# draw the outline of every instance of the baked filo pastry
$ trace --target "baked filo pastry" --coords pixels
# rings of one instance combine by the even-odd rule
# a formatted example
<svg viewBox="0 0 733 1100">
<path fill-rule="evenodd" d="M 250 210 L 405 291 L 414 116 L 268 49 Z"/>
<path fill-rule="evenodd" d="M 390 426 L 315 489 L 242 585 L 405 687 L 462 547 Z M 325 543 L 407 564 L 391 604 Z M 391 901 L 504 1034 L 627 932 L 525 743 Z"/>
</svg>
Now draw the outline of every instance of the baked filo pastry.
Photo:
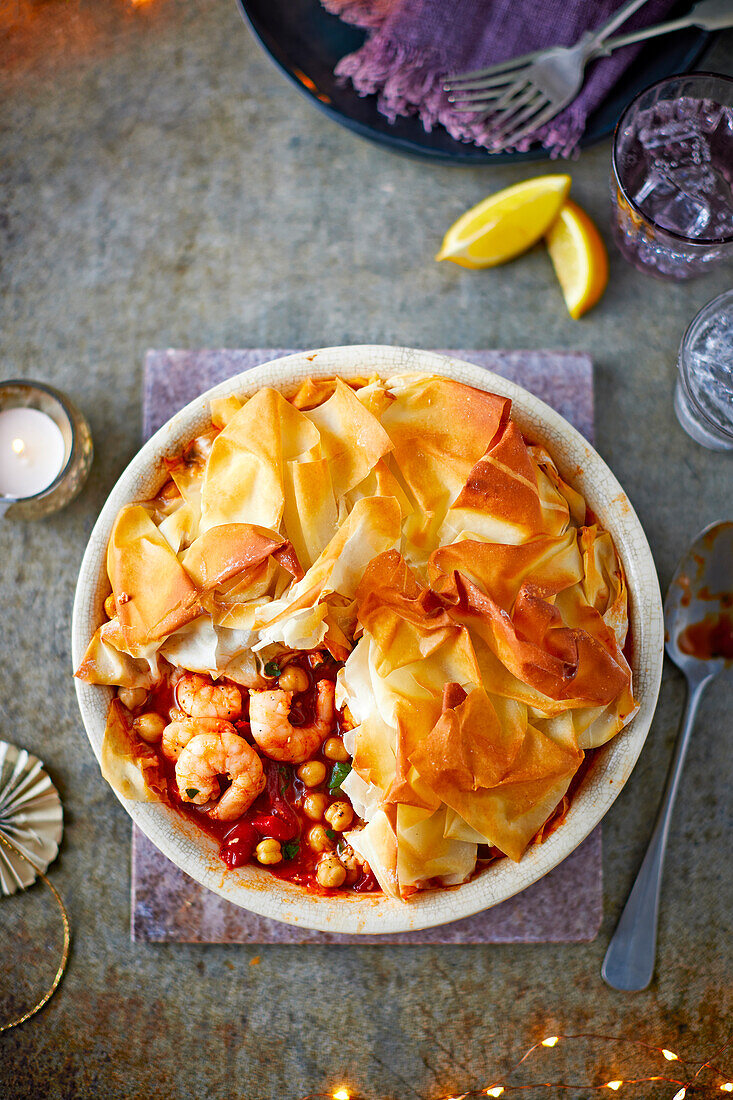
<svg viewBox="0 0 733 1100">
<path fill-rule="evenodd" d="M 546 448 L 524 438 L 512 417 L 510 400 L 439 377 L 410 373 L 387 378 L 307 380 L 290 399 L 267 387 L 246 400 L 233 395 L 211 401 L 211 428 L 168 462 L 158 496 L 121 509 L 109 538 L 107 618 L 92 639 L 76 675 L 88 682 L 151 692 L 165 675 L 186 670 L 241 686 L 243 697 L 268 689 L 267 665 L 303 653 L 326 653 L 336 666 L 336 702 L 352 767 L 341 788 L 356 816 L 345 839 L 387 893 L 404 900 L 419 889 L 464 883 L 488 853 L 518 861 L 563 807 L 586 754 L 616 735 L 636 712 L 627 658 L 628 598 L 624 573 L 610 535 L 595 522 L 580 494 L 563 479 Z M 102 768 L 109 783 L 130 799 L 166 799 L 157 748 L 139 737 L 118 697 L 111 704 Z"/>
</svg>

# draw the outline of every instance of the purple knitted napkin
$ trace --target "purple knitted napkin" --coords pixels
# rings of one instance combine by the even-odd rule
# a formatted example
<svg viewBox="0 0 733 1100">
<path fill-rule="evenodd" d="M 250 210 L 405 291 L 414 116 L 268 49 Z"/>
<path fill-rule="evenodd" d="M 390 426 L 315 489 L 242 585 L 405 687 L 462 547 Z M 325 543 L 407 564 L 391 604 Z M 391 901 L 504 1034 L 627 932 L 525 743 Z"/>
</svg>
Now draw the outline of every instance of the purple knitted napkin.
<svg viewBox="0 0 733 1100">
<path fill-rule="evenodd" d="M 339 61 L 336 74 L 351 81 L 359 95 L 378 94 L 378 109 L 392 122 L 399 116 L 418 114 L 428 132 L 441 123 L 454 138 L 490 148 L 490 131 L 479 115 L 455 111 L 442 88 L 442 80 L 448 73 L 470 71 L 547 46 L 574 44 L 585 31 L 601 26 L 621 4 L 621 0 L 321 0 L 327 9 L 347 21 L 371 30 L 363 47 Z M 637 55 L 641 46 L 631 46 L 590 64 L 580 94 L 567 108 L 539 130 L 524 137 L 515 147 L 523 151 L 539 140 L 553 157 L 574 155 L 588 117 L 602 102 Z M 674 4 L 674 0 L 650 0 L 623 25 L 623 32 L 663 20 Z"/>
</svg>

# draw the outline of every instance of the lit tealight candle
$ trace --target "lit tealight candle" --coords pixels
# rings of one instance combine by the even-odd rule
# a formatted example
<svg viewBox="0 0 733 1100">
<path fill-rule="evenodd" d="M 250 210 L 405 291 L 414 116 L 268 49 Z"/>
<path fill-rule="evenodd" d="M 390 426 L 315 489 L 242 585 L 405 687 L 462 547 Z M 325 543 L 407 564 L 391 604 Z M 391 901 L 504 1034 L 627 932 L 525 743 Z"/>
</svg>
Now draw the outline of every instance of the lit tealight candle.
<svg viewBox="0 0 733 1100">
<path fill-rule="evenodd" d="M 56 478 L 63 468 L 66 448 L 61 430 L 51 417 L 37 409 L 24 407 L 16 407 L 0 411 L 0 495 L 17 499 L 33 496 L 45 490 Z"/>
</svg>

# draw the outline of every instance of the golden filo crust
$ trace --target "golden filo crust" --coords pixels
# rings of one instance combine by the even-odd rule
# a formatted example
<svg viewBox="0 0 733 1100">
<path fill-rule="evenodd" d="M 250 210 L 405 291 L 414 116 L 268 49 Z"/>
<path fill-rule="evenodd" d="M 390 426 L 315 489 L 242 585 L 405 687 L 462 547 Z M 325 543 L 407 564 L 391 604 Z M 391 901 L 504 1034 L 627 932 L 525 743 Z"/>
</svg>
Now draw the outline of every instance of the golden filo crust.
<svg viewBox="0 0 733 1100">
<path fill-rule="evenodd" d="M 118 620 L 128 652 L 164 638 L 196 617 L 199 611 L 197 588 L 172 549 L 159 530 L 145 506 L 133 504 L 122 509 L 115 522 L 108 545 L 107 569 L 117 609 Z"/>
<path fill-rule="evenodd" d="M 635 713 L 630 669 L 623 653 L 628 629 L 628 592 L 617 550 L 541 445 L 524 440 L 506 399 L 446 379 L 413 373 L 387 378 L 306 380 L 291 401 L 270 387 L 245 400 L 232 393 L 212 402 L 212 428 L 167 464 L 170 480 L 154 500 L 124 507 L 114 525 L 107 556 L 113 612 L 91 641 L 77 675 L 93 683 L 144 688 L 156 684 L 161 656 L 183 668 L 226 676 L 245 686 L 260 686 L 259 652 L 326 649 L 341 663 L 336 698 L 352 715 L 343 739 L 354 764 L 342 787 L 362 822 L 345 837 L 371 866 L 384 891 L 405 899 L 421 888 L 463 882 L 476 868 L 478 844 L 489 845 L 518 861 L 565 798 L 586 752 L 617 734 Z M 151 752 L 137 747 L 124 713 L 115 703 L 105 741 L 105 775 L 129 797 L 159 797 Z"/>
</svg>

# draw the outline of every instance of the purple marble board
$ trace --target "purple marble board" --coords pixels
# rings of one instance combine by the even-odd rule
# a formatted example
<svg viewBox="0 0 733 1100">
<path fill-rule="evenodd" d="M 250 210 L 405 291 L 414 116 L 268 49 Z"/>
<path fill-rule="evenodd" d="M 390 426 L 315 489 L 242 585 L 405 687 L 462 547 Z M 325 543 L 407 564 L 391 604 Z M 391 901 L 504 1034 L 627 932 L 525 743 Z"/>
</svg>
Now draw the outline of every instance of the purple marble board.
<svg viewBox="0 0 733 1100">
<path fill-rule="evenodd" d="M 476 916 L 428 930 L 380 936 L 338 935 L 309 930 L 266 919 L 235 906 L 197 883 L 168 860 L 134 825 L 132 843 L 132 940 L 144 942 L 177 942 L 266 944 L 326 943 L 331 944 L 463 944 L 589 941 L 597 934 L 602 918 L 602 851 L 600 826 L 564 862 L 538 882 L 507 901 Z M 144 378 L 143 431 L 146 439 L 178 410 L 208 388 L 254 366 L 290 352 L 282 349 L 194 350 L 149 351 L 146 357 Z M 592 441 L 593 437 L 593 376 L 591 359 L 584 353 L 544 351 L 460 350 L 446 353 L 472 362 L 518 383 L 550 404 Z"/>
</svg>

